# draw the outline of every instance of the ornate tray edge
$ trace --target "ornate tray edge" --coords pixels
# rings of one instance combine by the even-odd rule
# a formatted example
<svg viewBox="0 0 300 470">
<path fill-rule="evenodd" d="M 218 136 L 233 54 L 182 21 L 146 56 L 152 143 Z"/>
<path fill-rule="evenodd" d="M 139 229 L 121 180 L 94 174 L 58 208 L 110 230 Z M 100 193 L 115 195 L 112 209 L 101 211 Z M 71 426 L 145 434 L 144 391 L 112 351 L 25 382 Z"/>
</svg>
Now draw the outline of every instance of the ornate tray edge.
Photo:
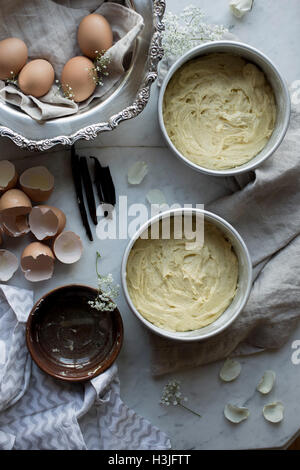
<svg viewBox="0 0 300 470">
<path fill-rule="evenodd" d="M 63 135 L 49 139 L 35 140 L 31 140 L 19 134 L 4 126 L 0 126 L 0 137 L 6 137 L 13 141 L 20 148 L 32 151 L 45 151 L 57 145 L 72 145 L 79 140 L 90 140 L 96 138 L 99 133 L 106 131 L 110 131 L 117 127 L 121 122 L 131 119 L 139 115 L 146 106 L 150 98 L 151 87 L 157 78 L 158 69 L 158 65 L 163 56 L 162 40 L 162 36 L 164 28 L 163 22 L 163 18 L 165 10 L 165 0 L 153 0 L 153 19 L 154 31 L 149 50 L 149 63 L 148 72 L 141 86 L 133 104 L 114 115 L 106 122 L 98 123 L 84 127 L 75 133 L 69 136 Z"/>
</svg>

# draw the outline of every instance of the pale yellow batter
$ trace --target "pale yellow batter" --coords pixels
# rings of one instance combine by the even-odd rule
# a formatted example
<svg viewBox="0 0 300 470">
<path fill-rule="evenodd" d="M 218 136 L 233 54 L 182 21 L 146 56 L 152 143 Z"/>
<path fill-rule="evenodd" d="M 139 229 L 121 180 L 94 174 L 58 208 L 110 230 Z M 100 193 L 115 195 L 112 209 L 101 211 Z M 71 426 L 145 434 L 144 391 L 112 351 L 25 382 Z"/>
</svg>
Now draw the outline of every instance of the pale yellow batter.
<svg viewBox="0 0 300 470">
<path fill-rule="evenodd" d="M 203 167 L 218 170 L 227 169 L 242 165 L 257 155 L 265 146 L 273 131 L 276 118 L 276 108 L 274 94 L 263 72 L 259 70 L 256 66 L 240 57 L 224 53 L 218 53 L 205 56 L 192 60 L 184 65 L 174 74 L 167 87 L 164 98 L 163 109 L 164 122 L 168 135 L 175 146 L 186 158 Z"/>
<path fill-rule="evenodd" d="M 230 243 L 216 226 L 205 222 L 204 233 L 204 242 L 203 246 L 195 244 L 192 250 L 190 240 L 184 239 L 138 239 L 134 245 L 129 256 L 127 266 L 127 282 L 129 293 L 133 303 L 142 316 L 155 325 L 168 331 L 185 331 L 194 330 L 205 326 L 216 320 L 227 308 L 235 296 L 238 278 L 238 261 Z"/>
</svg>

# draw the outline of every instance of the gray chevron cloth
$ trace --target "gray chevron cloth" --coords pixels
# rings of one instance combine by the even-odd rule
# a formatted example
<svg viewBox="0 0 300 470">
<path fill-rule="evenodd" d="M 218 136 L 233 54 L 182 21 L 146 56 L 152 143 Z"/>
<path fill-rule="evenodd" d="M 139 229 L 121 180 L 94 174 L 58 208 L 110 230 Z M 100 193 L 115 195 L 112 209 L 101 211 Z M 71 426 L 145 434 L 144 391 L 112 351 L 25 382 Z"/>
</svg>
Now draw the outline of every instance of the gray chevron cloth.
<svg viewBox="0 0 300 470">
<path fill-rule="evenodd" d="M 25 324 L 33 303 L 33 292 L 5 285 L 0 285 L 0 450 L 96 450 L 100 449 L 117 450 L 163 450 L 171 447 L 168 437 L 162 432 L 125 405 L 120 397 L 117 366 L 113 365 L 110 369 L 84 385 L 63 383 L 45 374 L 32 362 L 25 343 Z"/>
</svg>

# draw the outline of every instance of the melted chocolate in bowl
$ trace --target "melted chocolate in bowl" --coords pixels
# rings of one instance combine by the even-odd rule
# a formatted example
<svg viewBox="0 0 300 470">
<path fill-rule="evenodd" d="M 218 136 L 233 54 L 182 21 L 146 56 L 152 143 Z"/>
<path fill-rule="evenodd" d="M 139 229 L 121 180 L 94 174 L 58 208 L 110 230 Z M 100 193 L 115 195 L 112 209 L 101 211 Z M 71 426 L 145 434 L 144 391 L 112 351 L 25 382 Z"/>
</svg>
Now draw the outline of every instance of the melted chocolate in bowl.
<svg viewBox="0 0 300 470">
<path fill-rule="evenodd" d="M 32 357 L 40 368 L 52 376 L 70 381 L 79 381 L 91 379 L 105 370 L 114 362 L 120 350 L 122 344 L 123 328 L 121 317 L 117 309 L 113 312 L 100 312 L 90 307 L 87 301 L 95 299 L 96 292 L 94 289 L 84 286 L 73 285 L 56 289 L 45 296 L 34 306 L 27 323 L 27 344 Z"/>
</svg>

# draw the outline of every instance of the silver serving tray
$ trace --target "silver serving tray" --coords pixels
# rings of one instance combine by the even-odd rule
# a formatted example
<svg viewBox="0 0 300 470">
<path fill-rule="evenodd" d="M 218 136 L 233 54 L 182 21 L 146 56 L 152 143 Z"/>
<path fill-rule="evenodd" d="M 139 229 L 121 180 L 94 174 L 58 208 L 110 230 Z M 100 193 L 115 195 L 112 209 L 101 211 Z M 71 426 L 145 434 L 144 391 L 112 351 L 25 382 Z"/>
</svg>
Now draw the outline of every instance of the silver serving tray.
<svg viewBox="0 0 300 470">
<path fill-rule="evenodd" d="M 99 133 L 113 130 L 123 121 L 131 119 L 140 114 L 149 101 L 151 85 L 156 80 L 158 65 L 163 56 L 163 50 L 161 45 L 162 35 L 164 27 L 162 21 L 165 9 L 165 0 L 128 0 L 127 3 L 134 9 L 143 16 L 145 25 L 136 42 L 130 66 L 123 78 L 110 92 L 107 96 L 93 100 L 85 110 L 72 116 L 53 119 L 40 124 L 14 106 L 0 102 L 0 136 L 9 138 L 19 147 L 34 151 L 45 151 L 59 144 L 66 145 L 71 145 L 80 139 L 89 140 L 96 138 Z"/>
</svg>

